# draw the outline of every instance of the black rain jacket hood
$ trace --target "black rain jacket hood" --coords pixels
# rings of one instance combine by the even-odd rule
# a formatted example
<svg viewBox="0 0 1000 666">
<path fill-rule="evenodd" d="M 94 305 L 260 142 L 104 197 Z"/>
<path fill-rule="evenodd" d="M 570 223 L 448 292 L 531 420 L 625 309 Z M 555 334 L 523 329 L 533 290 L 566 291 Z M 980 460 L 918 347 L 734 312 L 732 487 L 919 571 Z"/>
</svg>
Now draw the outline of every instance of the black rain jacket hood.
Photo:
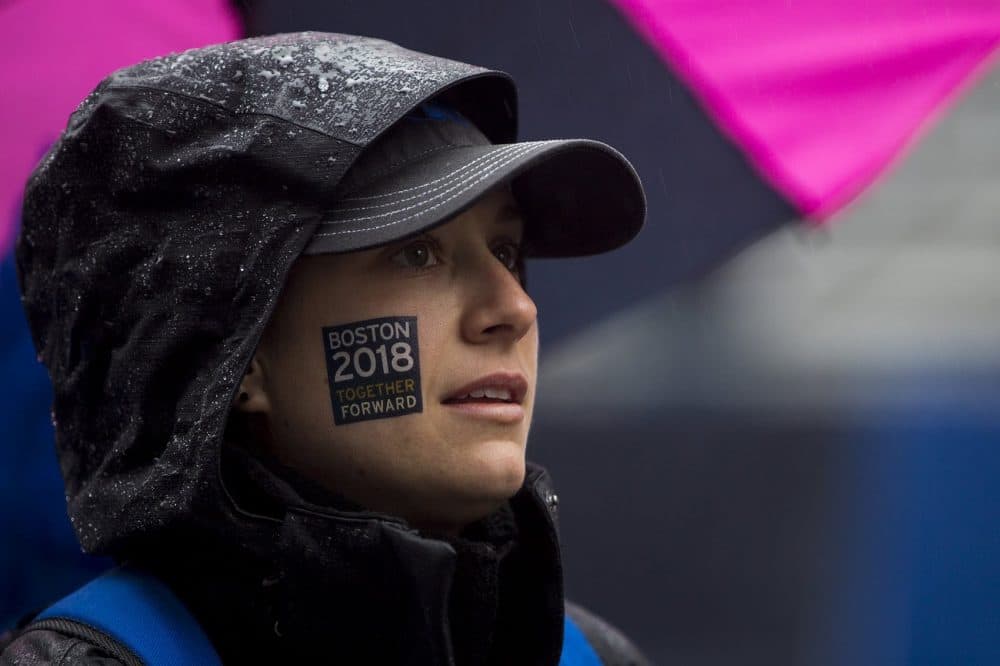
<svg viewBox="0 0 1000 666">
<path fill-rule="evenodd" d="M 176 532 L 215 531 L 274 540 L 273 527 L 237 509 L 220 478 L 221 444 L 230 404 L 292 265 L 311 236 L 333 190 L 362 149 L 413 108 L 431 98 L 442 99 L 476 123 L 492 142 L 513 141 L 516 131 L 514 86 L 507 75 L 407 50 L 382 40 L 323 33 L 301 33 L 244 40 L 165 56 L 117 71 L 104 80 L 70 118 L 67 129 L 36 169 L 27 187 L 16 257 L 24 303 L 40 359 L 47 366 L 54 388 L 53 417 L 70 518 L 85 551 L 118 555 Z"/>
</svg>

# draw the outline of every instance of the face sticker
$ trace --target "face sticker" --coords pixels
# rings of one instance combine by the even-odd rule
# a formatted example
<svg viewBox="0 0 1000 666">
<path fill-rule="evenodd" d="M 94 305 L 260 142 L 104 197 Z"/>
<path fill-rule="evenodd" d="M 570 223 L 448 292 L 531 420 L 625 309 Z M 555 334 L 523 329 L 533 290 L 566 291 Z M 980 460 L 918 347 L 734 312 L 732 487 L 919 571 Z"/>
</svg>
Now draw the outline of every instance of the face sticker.
<svg viewBox="0 0 1000 666">
<path fill-rule="evenodd" d="M 417 325 L 417 317 L 386 317 L 323 328 L 323 341 L 326 352 L 329 386 L 335 425 L 342 425 L 362 421 L 394 417 L 423 411 L 419 367 Z"/>
</svg>

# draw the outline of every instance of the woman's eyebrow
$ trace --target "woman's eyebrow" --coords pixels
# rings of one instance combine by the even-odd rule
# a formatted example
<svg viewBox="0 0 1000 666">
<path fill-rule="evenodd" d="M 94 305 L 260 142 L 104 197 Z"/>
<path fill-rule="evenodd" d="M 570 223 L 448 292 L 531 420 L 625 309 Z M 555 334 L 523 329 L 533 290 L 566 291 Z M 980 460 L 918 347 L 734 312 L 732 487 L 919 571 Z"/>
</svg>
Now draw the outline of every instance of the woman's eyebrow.
<svg viewBox="0 0 1000 666">
<path fill-rule="evenodd" d="M 495 221 L 499 223 L 522 222 L 523 220 L 521 213 L 516 206 L 509 204 L 505 204 L 498 212 Z"/>
</svg>

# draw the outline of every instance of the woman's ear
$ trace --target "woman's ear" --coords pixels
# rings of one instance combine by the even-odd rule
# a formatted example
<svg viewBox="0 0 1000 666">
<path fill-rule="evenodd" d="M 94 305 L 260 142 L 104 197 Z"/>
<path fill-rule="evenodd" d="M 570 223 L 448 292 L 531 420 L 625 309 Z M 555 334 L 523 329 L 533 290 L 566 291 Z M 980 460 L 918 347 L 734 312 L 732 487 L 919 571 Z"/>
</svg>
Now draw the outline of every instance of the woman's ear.
<svg viewBox="0 0 1000 666">
<path fill-rule="evenodd" d="M 232 404 L 232 409 L 245 414 L 264 414 L 270 412 L 271 407 L 266 387 L 264 367 L 256 353 L 248 366 Z"/>
</svg>

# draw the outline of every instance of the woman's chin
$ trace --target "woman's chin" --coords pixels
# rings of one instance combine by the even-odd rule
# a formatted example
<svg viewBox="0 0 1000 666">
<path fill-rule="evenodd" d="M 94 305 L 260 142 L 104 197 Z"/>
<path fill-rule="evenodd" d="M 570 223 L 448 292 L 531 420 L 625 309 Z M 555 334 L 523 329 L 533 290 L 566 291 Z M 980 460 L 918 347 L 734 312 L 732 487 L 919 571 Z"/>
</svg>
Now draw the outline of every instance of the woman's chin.
<svg viewBox="0 0 1000 666">
<path fill-rule="evenodd" d="M 516 493 L 523 484 L 526 472 L 525 452 L 523 444 L 514 441 L 500 440 L 482 443 L 470 464 L 468 485 L 472 493 L 488 495 L 501 504 Z"/>
<path fill-rule="evenodd" d="M 466 468 L 457 470 L 436 502 L 437 506 L 429 512 L 434 517 L 426 516 L 418 522 L 435 527 L 429 531 L 456 533 L 464 527 L 485 517 L 499 509 L 508 500 L 519 491 L 524 482 L 526 467 L 523 448 L 512 445 L 494 445 L 489 447 L 489 454 L 471 459 Z"/>
</svg>

